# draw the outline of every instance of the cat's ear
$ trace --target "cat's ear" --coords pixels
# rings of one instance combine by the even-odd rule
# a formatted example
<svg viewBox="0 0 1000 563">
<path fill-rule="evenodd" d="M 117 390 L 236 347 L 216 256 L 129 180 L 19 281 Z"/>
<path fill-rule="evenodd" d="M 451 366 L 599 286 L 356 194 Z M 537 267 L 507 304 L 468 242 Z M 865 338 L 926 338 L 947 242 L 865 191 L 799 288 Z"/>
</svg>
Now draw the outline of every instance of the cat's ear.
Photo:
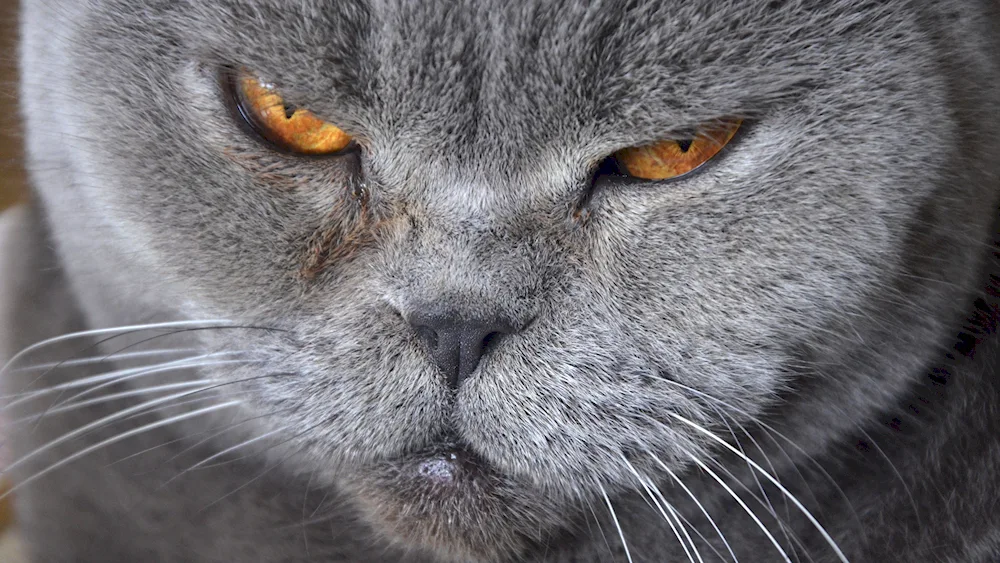
<svg viewBox="0 0 1000 563">
<path fill-rule="evenodd" d="M 239 114 L 256 133 L 279 149 L 289 152 L 307 155 L 330 155 L 338 153 L 349 147 L 353 138 L 337 126 L 321 119 L 308 110 L 291 106 L 285 102 L 275 87 L 248 71 L 240 70 L 232 78 L 233 99 Z"/>
</svg>

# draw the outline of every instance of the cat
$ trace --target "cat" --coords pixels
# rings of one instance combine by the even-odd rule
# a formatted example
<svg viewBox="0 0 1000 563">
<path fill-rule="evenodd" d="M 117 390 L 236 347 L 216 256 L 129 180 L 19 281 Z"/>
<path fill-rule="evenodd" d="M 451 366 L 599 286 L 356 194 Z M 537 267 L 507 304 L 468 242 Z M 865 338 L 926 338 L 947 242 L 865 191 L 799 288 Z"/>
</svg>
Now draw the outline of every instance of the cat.
<svg viewBox="0 0 1000 563">
<path fill-rule="evenodd" d="M 24 0 L 20 88 L 32 201 L 3 217 L 0 316 L 8 466 L 25 551 L 37 562 L 423 562 L 1000 561 L 1000 525 L 994 503 L 1000 468 L 996 222 L 1000 191 L 1000 7 L 992 0 L 602 0 L 598 1 Z"/>
</svg>

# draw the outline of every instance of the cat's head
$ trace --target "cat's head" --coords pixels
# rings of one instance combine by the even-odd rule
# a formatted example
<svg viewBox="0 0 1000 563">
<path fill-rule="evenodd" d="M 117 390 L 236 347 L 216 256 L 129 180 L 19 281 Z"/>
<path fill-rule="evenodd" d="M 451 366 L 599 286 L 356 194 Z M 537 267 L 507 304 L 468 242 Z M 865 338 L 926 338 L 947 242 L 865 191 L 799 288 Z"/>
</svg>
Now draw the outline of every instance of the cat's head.
<svg viewBox="0 0 1000 563">
<path fill-rule="evenodd" d="M 377 530 L 405 544 L 484 559 L 517 552 L 576 522 L 597 502 L 685 472 L 721 449 L 707 434 L 763 416 L 816 447 L 878 406 L 922 360 L 953 303 L 941 281 L 965 285 L 977 251 L 962 244 L 980 236 L 990 215 L 982 179 L 997 172 L 965 165 L 986 149 L 983 116 L 954 110 L 979 94 L 951 89 L 942 70 L 955 62 L 933 48 L 922 14 L 906 2 L 817 1 L 571 2 L 104 1 L 75 6 L 29 1 L 24 95 L 32 166 L 63 259 L 84 308 L 96 324 L 219 317 L 273 331 L 203 331 L 204 346 L 251 350 L 265 363 L 214 377 L 250 379 L 239 385 L 245 408 L 263 431 L 277 428 L 286 467 L 334 481 L 352 493 Z M 272 84 L 289 106 L 307 109 L 354 139 L 340 154 L 296 155 L 247 125 L 244 75 Z M 725 148 L 695 171 L 669 180 L 644 180 L 609 158 L 624 149 L 678 138 L 743 123 Z"/>
</svg>

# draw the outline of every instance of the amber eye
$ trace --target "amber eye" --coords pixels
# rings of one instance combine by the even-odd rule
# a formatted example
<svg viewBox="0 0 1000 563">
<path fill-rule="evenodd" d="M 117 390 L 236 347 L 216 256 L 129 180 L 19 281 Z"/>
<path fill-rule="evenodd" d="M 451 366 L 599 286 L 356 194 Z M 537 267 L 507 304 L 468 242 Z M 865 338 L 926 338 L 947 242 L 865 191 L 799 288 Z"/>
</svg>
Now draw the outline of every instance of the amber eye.
<svg viewBox="0 0 1000 563">
<path fill-rule="evenodd" d="M 700 129 L 690 140 L 666 140 L 643 146 L 625 148 L 612 155 L 621 172 L 630 176 L 646 180 L 663 180 L 677 177 L 688 173 L 703 165 L 719 153 L 732 139 L 742 124 L 742 120 L 734 119 L 718 122 Z"/>
<path fill-rule="evenodd" d="M 324 155 L 336 153 L 348 147 L 352 140 L 350 136 L 338 127 L 317 117 L 308 110 L 291 107 L 285 103 L 274 87 L 248 72 L 241 72 L 236 76 L 234 86 L 238 108 L 242 116 L 262 137 L 287 151 L 309 155 Z"/>
</svg>

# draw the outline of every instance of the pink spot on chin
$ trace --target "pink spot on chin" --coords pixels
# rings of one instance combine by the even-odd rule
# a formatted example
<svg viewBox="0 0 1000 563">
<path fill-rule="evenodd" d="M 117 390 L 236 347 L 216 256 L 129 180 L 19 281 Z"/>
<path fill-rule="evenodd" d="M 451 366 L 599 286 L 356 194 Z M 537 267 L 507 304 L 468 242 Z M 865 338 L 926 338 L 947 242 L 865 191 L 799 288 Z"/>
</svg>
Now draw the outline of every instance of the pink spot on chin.
<svg viewBox="0 0 1000 563">
<path fill-rule="evenodd" d="M 456 473 L 457 467 L 453 460 L 441 458 L 433 458 L 420 463 L 417 468 L 417 473 L 420 477 L 431 480 L 440 484 L 451 484 L 456 478 Z"/>
</svg>

